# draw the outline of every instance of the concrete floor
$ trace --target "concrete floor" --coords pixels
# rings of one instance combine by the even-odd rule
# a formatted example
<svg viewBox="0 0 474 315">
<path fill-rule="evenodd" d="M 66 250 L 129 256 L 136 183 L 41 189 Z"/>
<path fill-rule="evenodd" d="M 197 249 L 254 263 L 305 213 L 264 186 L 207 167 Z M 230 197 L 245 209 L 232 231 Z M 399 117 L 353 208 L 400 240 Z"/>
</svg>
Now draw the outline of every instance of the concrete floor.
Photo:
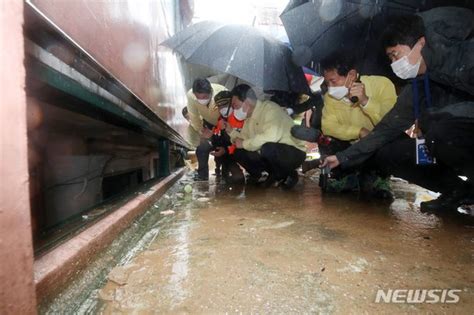
<svg viewBox="0 0 474 315">
<path fill-rule="evenodd" d="M 173 194 L 170 208 L 175 212 L 150 245 L 126 265 L 114 268 L 108 276 L 109 280 L 98 294 L 101 304 L 98 312 L 103 314 L 132 313 L 138 314 L 159 313 L 288 313 L 357 314 L 408 313 L 423 312 L 471 314 L 474 307 L 474 225 L 456 217 L 439 217 L 421 214 L 412 203 L 419 188 L 405 183 L 394 183 L 397 199 L 391 204 L 358 200 L 356 196 L 344 195 L 322 196 L 315 180 L 316 176 L 303 178 L 294 191 L 256 188 L 236 189 L 213 183 L 192 183 L 187 176 L 177 184 L 179 192 L 187 182 L 194 186 L 193 195 Z M 460 289 L 458 304 L 398 304 L 374 303 L 377 289 Z"/>
</svg>

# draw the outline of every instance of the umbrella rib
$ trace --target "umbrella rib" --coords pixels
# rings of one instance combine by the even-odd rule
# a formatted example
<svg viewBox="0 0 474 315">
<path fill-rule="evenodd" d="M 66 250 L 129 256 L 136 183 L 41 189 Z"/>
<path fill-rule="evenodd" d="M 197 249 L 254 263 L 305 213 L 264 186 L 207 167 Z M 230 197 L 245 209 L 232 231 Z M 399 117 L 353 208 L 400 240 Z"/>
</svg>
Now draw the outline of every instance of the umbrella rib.
<svg viewBox="0 0 474 315">
<path fill-rule="evenodd" d="M 232 54 L 227 64 L 226 68 L 224 72 L 228 73 L 227 72 L 229 71 L 231 64 L 232 60 L 233 61 L 238 48 L 238 47 L 237 45 L 234 49 Z M 240 43 L 240 40 L 239 41 Z"/>
<path fill-rule="evenodd" d="M 245 35 L 243 32 L 239 39 L 238 43 L 236 45 L 235 49 L 234 49 L 232 54 L 227 64 L 226 68 L 224 72 L 226 73 L 230 70 L 231 64 L 235 57 L 235 55 L 243 38 Z"/>
</svg>

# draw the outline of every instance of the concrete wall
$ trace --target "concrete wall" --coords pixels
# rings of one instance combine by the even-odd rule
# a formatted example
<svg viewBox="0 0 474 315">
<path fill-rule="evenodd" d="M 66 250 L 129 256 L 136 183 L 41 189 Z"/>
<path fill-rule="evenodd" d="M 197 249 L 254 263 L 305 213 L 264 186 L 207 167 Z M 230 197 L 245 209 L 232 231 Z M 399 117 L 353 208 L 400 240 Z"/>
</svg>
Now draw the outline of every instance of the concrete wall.
<svg viewBox="0 0 474 315">
<path fill-rule="evenodd" d="M 27 158 L 26 100 L 24 90 L 25 72 L 23 64 L 24 52 L 22 31 L 23 15 L 23 2 L 15 0 L 1 0 L 0 5 L 0 68 L 1 72 L 0 87 L 0 216 L 0 314 L 36 314 L 36 302 L 33 278 L 33 256 L 31 230 L 29 194 L 28 186 L 29 184 Z"/>
</svg>

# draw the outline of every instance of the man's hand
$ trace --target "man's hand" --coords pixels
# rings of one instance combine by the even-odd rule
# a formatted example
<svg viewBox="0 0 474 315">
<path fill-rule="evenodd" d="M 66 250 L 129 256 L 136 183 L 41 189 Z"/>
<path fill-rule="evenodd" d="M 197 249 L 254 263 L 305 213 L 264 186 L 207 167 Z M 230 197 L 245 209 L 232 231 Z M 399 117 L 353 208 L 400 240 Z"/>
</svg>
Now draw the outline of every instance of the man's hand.
<svg viewBox="0 0 474 315">
<path fill-rule="evenodd" d="M 370 132 L 370 130 L 369 130 L 364 127 L 362 127 L 359 132 L 359 137 L 360 139 L 366 137 Z"/>
<path fill-rule="evenodd" d="M 202 132 L 201 137 L 207 139 L 211 138 L 213 133 L 212 132 L 210 129 L 204 127 L 201 131 Z"/>
<path fill-rule="evenodd" d="M 365 86 L 363 83 L 359 82 L 354 82 L 351 87 L 349 91 L 349 97 L 351 97 L 355 96 L 359 99 L 359 103 L 364 106 L 367 104 L 368 100 L 368 98 L 365 91 Z"/>
<path fill-rule="evenodd" d="M 216 151 L 211 152 L 211 156 L 212 155 L 216 157 L 220 157 L 224 155 L 225 153 L 226 152 L 224 147 L 218 147 L 214 150 Z"/>
<path fill-rule="evenodd" d="M 323 162 L 320 166 L 322 168 L 329 166 L 331 170 L 339 166 L 341 164 L 335 155 L 331 155 L 331 156 L 326 157 Z"/>
<path fill-rule="evenodd" d="M 239 138 L 236 138 L 234 141 L 235 146 L 240 149 L 241 148 L 243 148 L 243 139 Z"/>
</svg>

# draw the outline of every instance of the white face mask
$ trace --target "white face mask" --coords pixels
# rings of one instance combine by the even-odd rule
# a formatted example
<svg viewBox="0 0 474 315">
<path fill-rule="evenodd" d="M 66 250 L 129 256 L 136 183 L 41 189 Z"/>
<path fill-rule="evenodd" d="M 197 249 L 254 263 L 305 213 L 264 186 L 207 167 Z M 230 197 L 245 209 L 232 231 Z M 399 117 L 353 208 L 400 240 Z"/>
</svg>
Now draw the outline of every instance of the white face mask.
<svg viewBox="0 0 474 315">
<path fill-rule="evenodd" d="M 421 65 L 421 56 L 417 63 L 413 65 L 409 63 L 408 57 L 413 51 L 413 50 L 418 43 L 415 44 L 415 45 L 407 56 L 404 56 L 398 60 L 391 63 L 391 67 L 394 73 L 400 78 L 405 80 L 406 79 L 410 79 L 415 78 L 418 74 L 419 69 Z"/>
<path fill-rule="evenodd" d="M 197 99 L 197 102 L 202 105 L 206 105 L 209 104 L 210 100 L 210 98 L 206 99 Z"/>
<path fill-rule="evenodd" d="M 328 91 L 329 95 L 338 100 L 340 100 L 346 96 L 349 93 L 349 89 L 345 86 L 348 77 L 346 75 L 346 78 L 344 84 L 341 86 L 332 87 L 328 87 Z"/>
<path fill-rule="evenodd" d="M 343 86 L 339 86 L 337 87 L 329 87 L 328 90 L 329 95 L 338 100 L 340 100 L 346 96 L 347 95 L 349 91 L 347 87 Z"/>
<path fill-rule="evenodd" d="M 417 63 L 413 65 L 409 63 L 408 56 L 403 56 L 403 57 L 396 61 L 391 64 L 391 67 L 394 73 L 400 78 L 405 80 L 406 79 L 410 79 L 415 78 L 418 74 L 419 69 L 421 64 L 421 58 L 419 59 Z"/>
<path fill-rule="evenodd" d="M 228 109 L 227 107 L 224 107 L 219 110 L 219 111 L 222 117 L 227 118 L 233 111 L 233 109 L 232 108 Z"/>
<path fill-rule="evenodd" d="M 242 121 L 246 119 L 247 117 L 247 112 L 244 111 L 242 106 L 238 109 L 234 110 L 233 114 L 237 120 Z"/>
</svg>

